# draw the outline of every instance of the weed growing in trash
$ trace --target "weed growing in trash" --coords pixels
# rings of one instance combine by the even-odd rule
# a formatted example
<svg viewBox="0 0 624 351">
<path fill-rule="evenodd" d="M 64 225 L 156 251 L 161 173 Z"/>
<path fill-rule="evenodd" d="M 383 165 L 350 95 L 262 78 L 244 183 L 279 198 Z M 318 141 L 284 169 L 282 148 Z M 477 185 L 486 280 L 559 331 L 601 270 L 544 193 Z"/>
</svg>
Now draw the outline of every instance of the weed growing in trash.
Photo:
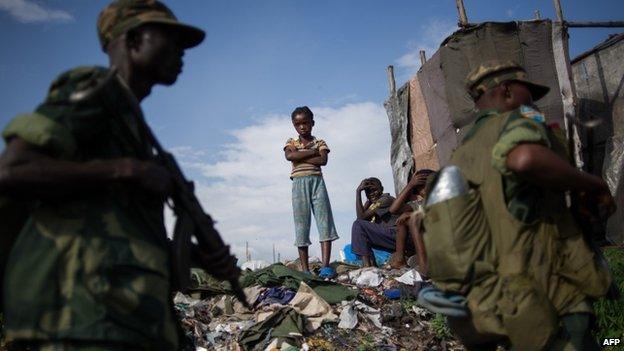
<svg viewBox="0 0 624 351">
<path fill-rule="evenodd" d="M 603 299 L 598 300 L 594 305 L 597 322 L 597 331 L 594 336 L 600 341 L 604 338 L 624 338 L 624 248 L 618 247 L 613 247 L 604 249 L 604 255 L 608 262 L 612 271 L 614 279 L 622 295 L 619 300 L 614 301 Z"/>
<path fill-rule="evenodd" d="M 435 332 L 437 337 L 442 340 L 449 340 L 453 337 L 451 332 L 446 322 L 445 318 L 442 314 L 436 313 L 434 319 L 430 322 Z"/>
<path fill-rule="evenodd" d="M 361 339 L 362 345 L 358 346 L 357 351 L 374 351 L 375 349 L 374 340 L 371 334 L 367 334 Z"/>
</svg>

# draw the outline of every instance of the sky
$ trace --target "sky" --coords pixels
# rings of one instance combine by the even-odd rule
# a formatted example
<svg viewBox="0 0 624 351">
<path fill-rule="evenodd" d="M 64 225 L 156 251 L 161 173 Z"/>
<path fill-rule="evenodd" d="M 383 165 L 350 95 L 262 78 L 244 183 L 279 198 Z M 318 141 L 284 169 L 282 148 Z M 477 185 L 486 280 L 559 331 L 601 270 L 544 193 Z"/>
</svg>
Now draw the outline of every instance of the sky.
<svg viewBox="0 0 624 351">
<path fill-rule="evenodd" d="M 430 57 L 444 38 L 456 29 L 457 15 L 454 1 L 388 0 L 170 0 L 167 3 L 181 20 L 206 30 L 207 36 L 203 44 L 186 52 L 184 71 L 173 87 L 156 87 L 142 105 L 148 120 L 164 146 L 175 153 L 188 177 L 195 181 L 198 195 L 205 208 L 217 221 L 217 227 L 239 258 L 244 259 L 245 242 L 249 242 L 252 259 L 272 260 L 273 244 L 284 259 L 296 257 L 291 202 L 290 164 L 284 159 L 282 148 L 286 139 L 296 135 L 288 116 L 296 106 L 307 105 L 314 111 L 316 123 L 314 134 L 326 140 L 331 150 L 324 173 L 340 239 L 334 244 L 333 259 L 338 257 L 338 250 L 350 241 L 350 228 L 355 216 L 355 189 L 362 178 L 373 176 L 380 178 L 389 192 L 393 192 L 390 164 L 390 133 L 383 103 L 389 94 L 385 67 L 394 65 L 399 87 L 421 67 L 417 51 L 424 49 Z M 16 114 L 33 110 L 42 100 L 52 79 L 63 71 L 79 65 L 107 65 L 107 59 L 98 45 L 95 23 L 98 13 L 109 2 L 102 0 L 0 0 L 0 35 L 2 42 L 0 53 L 0 125 L 5 125 Z M 531 19 L 535 10 L 539 10 L 543 18 L 554 18 L 552 0 L 464 0 L 470 22 Z M 562 1 L 565 18 L 569 20 L 621 20 L 613 14 L 624 14 L 624 2 L 620 0 Z M 571 29 L 570 34 L 570 53 L 572 58 L 622 29 Z M 311 256 L 318 256 L 320 251 L 313 222 Z"/>
</svg>

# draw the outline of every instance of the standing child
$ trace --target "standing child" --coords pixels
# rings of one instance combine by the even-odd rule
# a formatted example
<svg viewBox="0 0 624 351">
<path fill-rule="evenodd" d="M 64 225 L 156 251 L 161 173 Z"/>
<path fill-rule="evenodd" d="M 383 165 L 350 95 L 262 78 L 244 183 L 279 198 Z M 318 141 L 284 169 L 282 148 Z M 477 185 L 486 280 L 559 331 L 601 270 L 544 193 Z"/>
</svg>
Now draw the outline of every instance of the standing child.
<svg viewBox="0 0 624 351">
<path fill-rule="evenodd" d="M 314 124 L 313 113 L 307 106 L 295 108 L 291 115 L 293 125 L 299 136 L 295 138 L 289 138 L 284 148 L 286 159 L 292 162 L 291 178 L 293 182 L 292 191 L 292 199 L 295 228 L 295 245 L 297 246 L 303 272 L 309 272 L 308 255 L 308 246 L 311 245 L 310 238 L 311 211 L 314 215 L 319 234 L 319 240 L 321 244 L 323 266 L 320 272 L 319 276 L 323 278 L 332 278 L 336 276 L 335 270 L 329 266 L 331 251 L 331 242 L 339 238 L 334 223 L 328 195 L 320 167 L 327 165 L 327 157 L 330 150 L 324 141 L 311 135 Z"/>
</svg>

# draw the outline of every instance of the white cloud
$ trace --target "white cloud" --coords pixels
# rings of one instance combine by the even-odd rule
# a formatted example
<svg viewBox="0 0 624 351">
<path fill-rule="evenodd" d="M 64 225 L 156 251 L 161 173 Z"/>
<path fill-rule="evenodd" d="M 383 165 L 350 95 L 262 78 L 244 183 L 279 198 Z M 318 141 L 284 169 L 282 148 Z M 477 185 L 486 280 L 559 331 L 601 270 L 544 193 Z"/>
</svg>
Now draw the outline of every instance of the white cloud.
<svg viewBox="0 0 624 351">
<path fill-rule="evenodd" d="M 49 22 L 68 22 L 74 19 L 72 15 L 66 11 L 50 9 L 44 7 L 32 1 L 26 0 L 0 0 L 0 9 L 7 12 L 18 21 L 24 23 Z"/>
<path fill-rule="evenodd" d="M 296 136 L 289 115 L 272 115 L 260 119 L 252 125 L 233 131 L 234 142 L 223 147 L 216 162 L 206 161 L 204 155 L 186 147 L 174 149 L 184 168 L 193 173 L 199 172 L 205 178 L 195 179 L 197 193 L 206 210 L 218 221 L 217 228 L 239 258 L 244 259 L 245 241 L 249 242 L 252 258 L 271 261 L 273 243 L 282 258 L 297 258 L 297 249 L 293 246 L 294 234 L 291 201 L 290 163 L 285 160 L 282 149 L 286 138 Z M 386 112 L 380 105 L 368 102 L 346 105 L 339 108 L 313 108 L 315 119 L 314 134 L 326 140 L 331 150 L 328 165 L 323 169 L 338 232 L 341 238 L 333 245 L 333 257 L 338 258 L 338 250 L 350 241 L 351 224 L 355 217 L 355 189 L 362 178 L 373 176 L 379 177 L 388 189 L 392 190 L 392 178 L 389 158 L 390 150 L 390 136 Z M 320 256 L 317 232 L 313 220 L 311 256 Z"/>
<path fill-rule="evenodd" d="M 407 79 L 418 71 L 421 65 L 419 50 L 424 50 L 427 57 L 431 57 L 438 49 L 440 44 L 446 37 L 454 32 L 457 28 L 457 24 L 450 20 L 432 19 L 420 27 L 419 37 L 408 44 L 409 51 L 405 54 L 397 59 L 396 62 L 399 68 L 402 69 L 401 77 Z"/>
</svg>

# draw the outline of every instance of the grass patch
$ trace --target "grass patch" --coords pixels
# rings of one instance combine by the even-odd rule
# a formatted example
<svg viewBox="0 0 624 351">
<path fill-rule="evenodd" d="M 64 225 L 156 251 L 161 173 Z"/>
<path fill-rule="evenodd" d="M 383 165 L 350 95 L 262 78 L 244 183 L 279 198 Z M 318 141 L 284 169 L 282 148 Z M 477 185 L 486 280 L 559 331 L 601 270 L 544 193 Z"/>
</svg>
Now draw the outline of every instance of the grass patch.
<svg viewBox="0 0 624 351">
<path fill-rule="evenodd" d="M 374 339 L 372 335 L 373 334 L 365 334 L 360 341 L 362 343 L 357 347 L 356 351 L 375 351 L 376 349 L 374 343 Z"/>
<path fill-rule="evenodd" d="M 597 332 L 594 334 L 600 343 L 603 338 L 624 338 L 624 248 L 608 248 L 604 250 L 604 255 L 610 265 L 613 276 L 622 296 L 619 300 L 615 301 L 603 299 L 598 300 L 594 305 L 597 321 Z"/>
<path fill-rule="evenodd" d="M 431 325 L 436 334 L 437 337 L 442 340 L 449 340 L 453 338 L 452 334 L 446 322 L 446 318 L 442 314 L 436 313 L 434 319 L 431 320 Z"/>
</svg>

